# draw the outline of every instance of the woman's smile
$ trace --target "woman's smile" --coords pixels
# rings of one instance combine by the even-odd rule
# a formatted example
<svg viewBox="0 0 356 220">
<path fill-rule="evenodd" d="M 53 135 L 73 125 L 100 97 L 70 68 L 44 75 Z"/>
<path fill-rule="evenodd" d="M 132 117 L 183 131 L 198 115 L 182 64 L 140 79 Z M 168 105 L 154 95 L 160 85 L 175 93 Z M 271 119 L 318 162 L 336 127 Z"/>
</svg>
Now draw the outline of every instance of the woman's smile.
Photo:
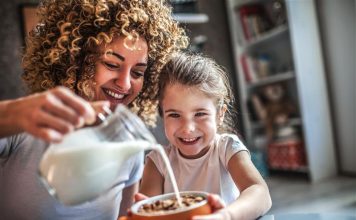
<svg viewBox="0 0 356 220">
<path fill-rule="evenodd" d="M 118 103 L 123 103 L 125 98 L 128 96 L 128 93 L 123 93 L 116 91 L 112 89 L 103 88 L 102 90 L 105 95 L 107 100 L 111 103 L 115 105 L 120 104 Z"/>
</svg>

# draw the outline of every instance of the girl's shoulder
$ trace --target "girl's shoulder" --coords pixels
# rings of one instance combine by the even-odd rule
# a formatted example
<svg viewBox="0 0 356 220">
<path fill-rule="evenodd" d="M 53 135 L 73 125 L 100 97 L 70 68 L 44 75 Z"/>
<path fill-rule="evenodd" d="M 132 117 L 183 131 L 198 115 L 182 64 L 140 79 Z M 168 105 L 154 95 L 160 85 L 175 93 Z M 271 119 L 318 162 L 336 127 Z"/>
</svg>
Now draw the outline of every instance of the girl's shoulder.
<svg viewBox="0 0 356 220">
<path fill-rule="evenodd" d="M 166 172 L 166 166 L 164 160 L 160 154 L 161 153 L 157 150 L 151 150 L 146 156 L 146 158 L 149 158 L 155 165 L 158 170 L 162 175 L 163 176 L 165 176 Z M 167 156 L 170 161 L 171 161 L 172 155 L 173 152 L 174 154 L 174 148 L 169 145 L 167 146 L 163 146 L 164 152 Z"/>
<path fill-rule="evenodd" d="M 156 160 L 161 160 L 162 158 L 159 151 L 157 150 L 151 150 L 147 155 L 148 159 L 149 157 L 150 159 L 155 161 Z M 165 154 L 168 156 L 172 153 L 173 149 L 173 147 L 169 145 L 161 145 Z"/>
<path fill-rule="evenodd" d="M 246 148 L 246 147 L 237 135 L 228 133 L 225 133 L 217 135 L 217 144 L 220 146 L 230 146 L 237 147 Z"/>
<path fill-rule="evenodd" d="M 241 151 L 245 151 L 249 152 L 247 148 L 243 143 L 238 136 L 234 134 L 224 133 L 217 136 L 217 147 L 219 152 L 220 160 L 225 164 L 226 168 L 228 163 L 232 156 Z"/>
</svg>

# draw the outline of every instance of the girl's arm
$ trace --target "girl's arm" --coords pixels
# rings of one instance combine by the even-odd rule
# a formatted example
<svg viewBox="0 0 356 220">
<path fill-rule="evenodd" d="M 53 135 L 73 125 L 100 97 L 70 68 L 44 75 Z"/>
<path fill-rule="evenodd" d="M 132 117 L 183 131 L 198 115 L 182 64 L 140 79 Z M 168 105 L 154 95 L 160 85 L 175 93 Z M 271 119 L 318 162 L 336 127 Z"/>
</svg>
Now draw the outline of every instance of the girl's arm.
<svg viewBox="0 0 356 220">
<path fill-rule="evenodd" d="M 164 180 L 162 175 L 161 175 L 153 161 L 148 157 L 147 158 L 145 164 L 144 170 L 139 192 L 149 197 L 162 194 L 163 192 L 163 184 Z"/>
<path fill-rule="evenodd" d="M 231 158 L 228 163 L 228 170 L 234 181 L 241 193 L 238 199 L 222 211 L 227 218 L 234 219 L 255 219 L 265 214 L 271 207 L 272 203 L 268 188 L 266 183 L 258 171 L 253 164 L 247 151 L 242 151 L 235 154 Z"/>
</svg>

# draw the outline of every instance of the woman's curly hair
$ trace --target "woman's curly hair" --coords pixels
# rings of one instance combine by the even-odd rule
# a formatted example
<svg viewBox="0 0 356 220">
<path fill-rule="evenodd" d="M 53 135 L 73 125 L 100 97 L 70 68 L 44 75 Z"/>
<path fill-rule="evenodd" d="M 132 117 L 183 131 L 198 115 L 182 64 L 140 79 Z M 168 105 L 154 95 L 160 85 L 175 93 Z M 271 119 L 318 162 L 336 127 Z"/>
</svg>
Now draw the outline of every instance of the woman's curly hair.
<svg viewBox="0 0 356 220">
<path fill-rule="evenodd" d="M 184 31 L 171 16 L 171 8 L 161 0 L 43 0 L 39 5 L 37 13 L 39 18 L 39 23 L 30 33 L 26 41 L 26 47 L 23 58 L 23 78 L 31 93 L 40 92 L 61 85 L 67 87 L 88 100 L 93 98 L 94 94 L 92 78 L 95 72 L 95 63 L 98 58 L 97 49 L 101 45 L 110 43 L 116 36 L 124 36 L 131 41 L 143 37 L 148 43 L 148 68 L 144 78 L 144 82 L 142 90 L 136 99 L 128 106 L 134 111 L 148 124 L 154 125 L 157 106 L 157 98 L 159 71 L 172 53 L 188 46 L 188 38 Z"/>
</svg>

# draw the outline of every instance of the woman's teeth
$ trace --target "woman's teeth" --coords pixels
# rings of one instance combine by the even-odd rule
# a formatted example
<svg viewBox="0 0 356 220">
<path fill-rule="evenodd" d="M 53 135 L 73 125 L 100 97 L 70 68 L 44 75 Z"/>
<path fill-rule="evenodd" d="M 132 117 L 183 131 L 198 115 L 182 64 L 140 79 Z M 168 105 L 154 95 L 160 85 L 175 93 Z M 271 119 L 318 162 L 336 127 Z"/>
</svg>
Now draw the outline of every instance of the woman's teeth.
<svg viewBox="0 0 356 220">
<path fill-rule="evenodd" d="M 106 90 L 107 94 L 114 98 L 119 99 L 121 99 L 125 96 L 123 94 L 119 94 L 111 91 L 110 90 Z"/>
</svg>

